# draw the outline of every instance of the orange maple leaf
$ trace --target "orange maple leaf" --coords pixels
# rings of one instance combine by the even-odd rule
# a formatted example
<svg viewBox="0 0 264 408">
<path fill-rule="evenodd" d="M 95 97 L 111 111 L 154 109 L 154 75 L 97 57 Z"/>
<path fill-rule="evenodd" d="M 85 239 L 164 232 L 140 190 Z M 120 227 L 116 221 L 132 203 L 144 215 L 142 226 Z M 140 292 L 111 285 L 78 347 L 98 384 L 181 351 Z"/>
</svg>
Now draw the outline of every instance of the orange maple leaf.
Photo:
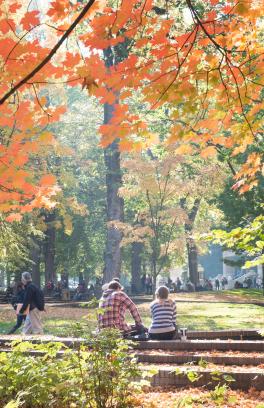
<svg viewBox="0 0 264 408">
<path fill-rule="evenodd" d="M 40 23 L 39 16 L 39 11 L 35 10 L 33 11 L 27 12 L 26 15 L 22 18 L 20 22 L 23 28 L 28 31 L 29 30 Z"/>
<path fill-rule="evenodd" d="M 54 176 L 55 175 L 50 174 L 46 175 L 42 176 L 42 177 L 40 181 L 40 185 L 43 186 L 53 186 L 56 182 L 56 177 Z"/>
<path fill-rule="evenodd" d="M 11 215 L 7 216 L 5 220 L 8 222 L 15 222 L 13 221 L 20 222 L 22 219 L 22 215 L 19 213 L 12 213 L 14 214 L 9 214 Z"/>
</svg>

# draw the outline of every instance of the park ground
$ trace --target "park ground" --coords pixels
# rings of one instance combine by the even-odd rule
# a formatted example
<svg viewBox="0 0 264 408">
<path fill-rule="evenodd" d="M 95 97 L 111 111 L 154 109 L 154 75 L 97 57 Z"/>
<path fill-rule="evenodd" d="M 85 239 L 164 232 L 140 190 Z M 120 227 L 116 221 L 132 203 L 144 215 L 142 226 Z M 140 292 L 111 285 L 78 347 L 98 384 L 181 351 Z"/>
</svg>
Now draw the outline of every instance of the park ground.
<svg viewBox="0 0 264 408">
<path fill-rule="evenodd" d="M 190 330 L 211 330 L 234 329 L 259 329 L 264 330 L 264 297 L 261 290 L 251 289 L 252 290 L 241 289 L 236 290 L 213 292 L 185 293 L 173 294 L 177 304 L 177 322 L 179 327 L 186 327 Z M 85 325 L 95 327 L 96 323 L 95 311 L 88 311 L 84 303 L 81 308 L 70 304 L 65 305 L 61 304 L 47 304 L 46 310 L 43 314 L 44 329 L 46 334 L 62 335 L 63 336 L 74 335 L 76 329 L 75 322 L 80 322 Z M 6 333 L 15 321 L 15 315 L 10 305 L 1 305 L 0 310 L 0 333 Z M 149 309 L 151 298 L 143 296 L 135 299 L 144 323 L 147 327 L 150 323 L 150 318 Z"/>
<path fill-rule="evenodd" d="M 218 407 L 225 408 L 264 408 L 264 392 L 251 389 L 247 392 L 227 390 L 220 395 L 214 392 L 209 392 L 202 388 L 190 389 L 189 388 L 177 390 L 173 388 L 168 390 L 160 389 L 150 390 L 135 398 L 135 408 L 200 408 L 204 407 L 209 408 L 214 408 Z"/>
<path fill-rule="evenodd" d="M 264 297 L 261 290 L 250 290 L 240 289 L 229 291 L 173 294 L 177 304 L 178 325 L 193 330 L 249 329 L 259 329 L 264 332 Z M 210 408 L 222 407 L 235 408 L 264 408 L 264 391 L 258 391 L 251 389 L 246 392 L 236 390 L 224 389 L 211 391 L 201 388 L 190 389 L 160 388 L 146 388 L 143 393 L 133 396 L 133 407 L 138 408 L 199 408 L 203 407 Z M 64 336 L 77 335 L 76 323 L 81 322 L 85 326 L 92 328 L 96 326 L 95 310 L 88 310 L 86 304 L 81 306 L 70 304 L 48 304 L 43 315 L 45 334 Z M 0 305 L 0 333 L 6 333 L 15 321 L 14 312 L 10 305 Z M 151 297 L 135 297 L 135 299 L 145 325 L 148 326 L 150 322 L 149 310 Z"/>
</svg>

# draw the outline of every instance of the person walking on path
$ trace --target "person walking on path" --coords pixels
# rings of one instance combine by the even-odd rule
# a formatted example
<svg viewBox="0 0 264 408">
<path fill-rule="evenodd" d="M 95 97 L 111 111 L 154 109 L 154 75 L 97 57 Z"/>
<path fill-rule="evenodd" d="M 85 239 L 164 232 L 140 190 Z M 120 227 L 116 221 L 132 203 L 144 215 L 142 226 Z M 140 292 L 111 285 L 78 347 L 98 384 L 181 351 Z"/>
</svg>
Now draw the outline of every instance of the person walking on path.
<svg viewBox="0 0 264 408">
<path fill-rule="evenodd" d="M 24 286 L 22 282 L 19 282 L 17 285 L 16 291 L 16 295 L 12 297 L 11 302 L 12 305 L 16 312 L 19 305 L 23 304 L 25 292 Z M 17 312 L 16 318 L 17 316 L 17 321 L 16 323 L 8 333 L 8 334 L 12 334 L 16 332 L 16 330 L 20 328 L 25 320 L 26 319 L 26 315 L 22 315 L 18 313 Z"/>
<path fill-rule="evenodd" d="M 100 300 L 99 306 L 101 309 L 105 309 L 99 316 L 99 328 L 113 328 L 118 329 L 125 334 L 131 332 L 132 327 L 126 323 L 125 318 L 126 311 L 128 310 L 131 314 L 135 322 L 136 326 L 139 330 L 143 327 L 142 323 L 141 318 L 138 311 L 136 306 L 126 293 L 124 293 L 120 282 L 112 280 L 108 285 L 108 288 L 104 291 L 101 299 Z"/>
<path fill-rule="evenodd" d="M 156 291 L 156 300 L 152 302 L 150 309 L 152 317 L 152 321 L 151 325 L 149 329 L 149 335 L 150 339 L 157 340 L 172 340 L 175 334 L 176 330 L 176 306 L 175 302 L 169 299 L 169 289 L 165 286 L 160 286 Z"/>
<path fill-rule="evenodd" d="M 23 334 L 43 334 L 43 329 L 40 316 L 40 312 L 44 310 L 44 296 L 42 291 L 32 282 L 32 278 L 30 272 L 22 272 L 22 282 L 25 287 L 25 294 L 23 304 L 20 310 L 20 315 L 24 315 L 23 314 L 29 306 L 29 312 L 26 318 L 24 326 L 22 330 Z"/>
</svg>

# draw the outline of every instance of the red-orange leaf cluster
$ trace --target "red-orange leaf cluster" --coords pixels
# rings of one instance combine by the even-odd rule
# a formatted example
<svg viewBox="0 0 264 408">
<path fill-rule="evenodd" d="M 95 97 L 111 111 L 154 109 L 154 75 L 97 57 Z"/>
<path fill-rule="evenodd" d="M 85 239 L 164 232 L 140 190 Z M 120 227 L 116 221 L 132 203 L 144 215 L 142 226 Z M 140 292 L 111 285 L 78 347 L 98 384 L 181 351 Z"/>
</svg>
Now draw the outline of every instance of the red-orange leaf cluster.
<svg viewBox="0 0 264 408">
<path fill-rule="evenodd" d="M 231 0 L 227 3 L 220 0 L 204 1 L 204 11 L 199 10 L 192 0 L 171 5 L 165 0 L 157 4 L 152 0 L 124 0 L 120 2 L 92 1 L 86 3 L 54 0 L 38 6 L 33 2 L 21 0 L 0 0 L 0 57 L 1 73 L 0 94 L 3 98 L 11 89 L 10 98 L 0 108 L 1 127 L 10 133 L 11 144 L 2 144 L 1 162 L 3 167 L 0 177 L 3 186 L 1 194 L 12 194 L 16 177 L 21 180 L 20 197 L 15 198 L 18 202 L 24 199 L 25 187 L 32 185 L 31 198 L 37 193 L 35 181 L 17 172 L 28 166 L 28 158 L 39 153 L 38 136 L 48 123 L 59 120 L 60 116 L 65 110 L 62 101 L 52 98 L 52 89 L 55 83 L 80 84 L 103 103 L 117 104 L 112 120 L 102 127 L 102 145 L 106 146 L 118 137 L 124 150 L 144 144 L 149 135 L 148 124 L 142 112 L 135 113 L 127 104 L 127 98 L 136 92 L 147 109 L 165 108 L 173 131 L 168 137 L 173 143 L 179 139 L 200 144 L 203 157 L 207 157 L 215 153 L 215 147 L 233 149 L 233 154 L 240 154 L 246 150 L 248 145 L 256 143 L 262 134 L 263 90 L 263 24 L 260 16 L 263 10 L 264 0 L 239 1 Z M 254 184 L 263 164 L 257 155 L 251 155 L 237 176 L 240 186 L 247 180 Z M 87 11 L 80 20 L 80 26 L 67 42 L 54 50 L 55 46 L 85 7 Z M 102 51 L 115 46 L 111 63 L 105 64 Z M 10 196 L 0 200 L 11 208 L 13 204 Z M 22 84 L 15 92 L 11 91 L 21 80 Z M 175 133 L 175 127 L 180 124 L 180 131 Z M 25 140 L 30 150 L 24 150 Z M 7 168 L 11 172 L 14 176 L 7 176 Z M 35 69 L 44 60 L 41 69 Z M 41 200 L 36 199 L 35 204 L 39 206 Z M 28 74 L 31 79 L 23 83 Z"/>
</svg>

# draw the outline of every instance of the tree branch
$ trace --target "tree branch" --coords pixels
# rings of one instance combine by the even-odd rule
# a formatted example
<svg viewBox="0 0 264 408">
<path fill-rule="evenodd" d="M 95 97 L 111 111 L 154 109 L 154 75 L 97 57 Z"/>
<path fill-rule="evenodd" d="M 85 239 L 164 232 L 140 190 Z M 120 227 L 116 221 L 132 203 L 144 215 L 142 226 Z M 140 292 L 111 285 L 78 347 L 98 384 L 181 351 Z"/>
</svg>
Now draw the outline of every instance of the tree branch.
<svg viewBox="0 0 264 408">
<path fill-rule="evenodd" d="M 0 99 L 0 105 L 1 105 L 13 94 L 23 85 L 27 83 L 28 79 L 29 80 L 47 64 L 63 43 L 69 36 L 74 29 L 79 23 L 89 10 L 95 1 L 96 0 L 90 0 L 87 4 L 83 9 L 79 15 L 63 35 L 58 42 L 50 52 L 43 60 L 40 64 L 35 67 L 31 72 L 20 81 L 9 91 Z"/>
</svg>

